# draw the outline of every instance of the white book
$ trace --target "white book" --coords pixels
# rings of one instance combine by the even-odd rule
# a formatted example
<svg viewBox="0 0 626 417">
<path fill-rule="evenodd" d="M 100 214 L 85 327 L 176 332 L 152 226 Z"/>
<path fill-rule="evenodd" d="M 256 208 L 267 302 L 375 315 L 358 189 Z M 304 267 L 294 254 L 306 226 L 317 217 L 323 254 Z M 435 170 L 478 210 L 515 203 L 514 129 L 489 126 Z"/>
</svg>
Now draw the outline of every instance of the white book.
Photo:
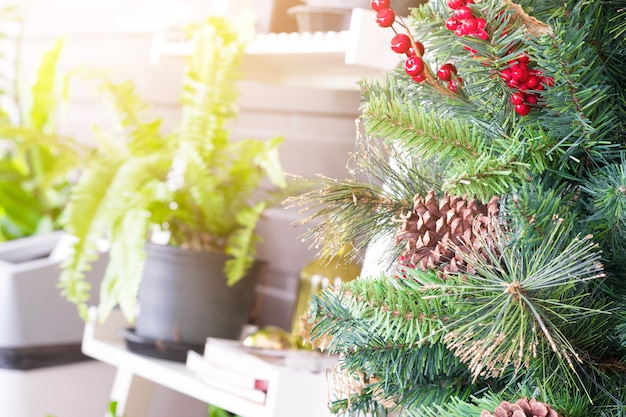
<svg viewBox="0 0 626 417">
<path fill-rule="evenodd" d="M 215 381 L 215 384 L 228 386 L 228 388 L 233 387 L 251 390 L 267 391 L 268 381 L 267 377 L 254 376 L 249 372 L 242 372 L 229 366 L 230 359 L 226 360 L 223 359 L 215 360 L 190 350 L 187 355 L 186 366 L 193 371 L 206 382 L 207 380 Z"/>
<path fill-rule="evenodd" d="M 243 388 L 226 384 L 208 375 L 201 374 L 197 374 L 197 378 L 207 385 L 211 387 L 260 405 L 264 405 L 266 400 L 266 392 L 260 390 Z"/>
<path fill-rule="evenodd" d="M 275 363 L 269 361 L 274 358 L 264 357 L 250 353 L 250 349 L 242 345 L 240 341 L 208 337 L 206 341 L 204 349 L 204 358 L 217 366 L 245 375 L 253 376 L 258 379 L 262 379 L 267 380 L 276 370 Z"/>
</svg>

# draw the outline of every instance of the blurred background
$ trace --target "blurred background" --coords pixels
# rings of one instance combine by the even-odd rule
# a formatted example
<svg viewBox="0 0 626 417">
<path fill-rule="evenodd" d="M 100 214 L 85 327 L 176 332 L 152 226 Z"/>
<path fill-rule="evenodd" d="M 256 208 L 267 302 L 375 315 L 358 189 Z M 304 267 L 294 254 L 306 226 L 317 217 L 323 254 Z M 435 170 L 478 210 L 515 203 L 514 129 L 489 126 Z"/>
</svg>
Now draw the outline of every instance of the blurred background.
<svg viewBox="0 0 626 417">
<path fill-rule="evenodd" d="M 295 0 L 168 0 L 40 0 L 20 1 L 1 0 L 0 6 L 20 4 L 24 11 L 24 28 L 19 51 L 19 77 L 23 86 L 32 84 L 42 56 L 61 36 L 66 40 L 59 64 L 60 74 L 87 69 L 105 70 L 119 80 L 130 79 L 137 85 L 138 92 L 153 105 L 150 111 L 164 119 L 163 128 L 168 130 L 179 117 L 179 95 L 185 55 L 163 41 L 189 24 L 212 14 L 236 14 L 249 9 L 257 16 L 258 49 L 244 64 L 245 79 L 241 81 L 240 116 L 230 128 L 233 138 L 270 138 L 280 135 L 286 139 L 281 149 L 281 160 L 286 171 L 299 176 L 312 177 L 318 174 L 339 178 L 347 177 L 346 163 L 354 149 L 359 102 L 358 79 L 382 70 L 347 64 L 345 45 L 349 42 L 350 8 L 360 6 L 350 2 L 329 13 L 323 1 L 313 5 L 318 14 L 307 16 L 309 4 Z M 95 361 L 83 362 L 32 370 L 0 369 L 0 414 L 15 417 L 86 417 L 103 415 L 107 407 L 115 369 Z M 259 250 L 259 257 L 269 262 L 269 269 L 257 291 L 257 300 L 251 321 L 258 326 L 270 324 L 289 329 L 297 293 L 299 272 L 317 253 L 300 239 L 304 229 L 291 226 L 301 214 L 281 207 L 274 207 L 268 211 L 260 227 L 264 241 Z M 68 107 L 58 119 L 59 131 L 87 144 L 93 140 L 92 126 L 106 121 L 107 114 L 93 85 L 72 82 L 68 97 Z M 177 393 L 164 390 L 155 394 L 150 416 L 206 416 L 206 405 Z M 319 30 L 321 34 L 299 33 Z"/>
</svg>

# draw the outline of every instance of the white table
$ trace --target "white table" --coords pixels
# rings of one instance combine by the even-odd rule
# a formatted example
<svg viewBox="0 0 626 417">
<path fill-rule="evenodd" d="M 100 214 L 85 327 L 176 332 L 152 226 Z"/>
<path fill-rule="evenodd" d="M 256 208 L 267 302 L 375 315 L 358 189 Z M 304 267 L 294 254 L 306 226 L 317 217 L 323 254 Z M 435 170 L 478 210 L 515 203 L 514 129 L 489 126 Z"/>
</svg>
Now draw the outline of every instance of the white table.
<svg viewBox="0 0 626 417">
<path fill-rule="evenodd" d="M 212 387 L 197 379 L 194 372 L 181 363 L 139 355 L 128 350 L 121 335 L 121 330 L 127 328 L 128 324 L 119 312 L 115 311 L 103 325 L 96 320 L 96 311 L 92 308 L 90 312 L 90 319 L 85 328 L 82 344 L 82 351 L 90 357 L 111 365 L 117 369 L 110 400 L 118 402 L 117 410 L 118 416 L 147 417 L 151 393 L 156 384 L 160 385 L 244 417 L 292 417 L 296 414 L 300 417 L 332 417 L 326 406 L 328 398 L 325 373 L 314 373 L 276 366 L 272 375 L 268 376 L 270 382 L 266 400 L 264 405 L 257 404 Z"/>
</svg>

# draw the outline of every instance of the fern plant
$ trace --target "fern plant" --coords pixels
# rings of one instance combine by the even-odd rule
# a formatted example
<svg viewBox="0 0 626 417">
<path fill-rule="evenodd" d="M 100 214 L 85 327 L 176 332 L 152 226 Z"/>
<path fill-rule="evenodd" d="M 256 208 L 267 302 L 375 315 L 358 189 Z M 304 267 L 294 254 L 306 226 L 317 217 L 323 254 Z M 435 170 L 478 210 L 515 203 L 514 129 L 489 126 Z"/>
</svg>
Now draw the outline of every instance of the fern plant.
<svg viewBox="0 0 626 417">
<path fill-rule="evenodd" d="M 71 187 L 88 149 L 70 138 L 58 133 L 54 123 L 64 87 L 59 81 L 57 66 L 64 44 L 63 39 L 59 39 L 52 48 L 45 53 L 38 68 L 36 79 L 28 91 L 20 88 L 19 54 L 22 22 L 21 11 L 18 6 L 5 6 L 0 11 L 0 21 L 2 29 L 0 36 L 0 120 L 0 242 L 50 232 L 61 228 L 60 218 L 68 200 Z"/>
<path fill-rule="evenodd" d="M 190 30 L 193 51 L 188 58 L 183 81 L 181 118 L 176 129 L 166 134 L 161 134 L 161 120 L 145 118 L 147 103 L 139 97 L 132 82 L 115 83 L 107 80 L 102 85 L 102 91 L 113 103 L 122 135 L 116 135 L 104 129 L 98 129 L 99 152 L 86 168 L 72 194 L 64 228 L 76 238 L 72 255 L 63 266 L 60 283 L 64 295 L 76 305 L 84 318 L 90 291 L 83 274 L 98 255 L 97 240 L 107 238 L 110 243 L 109 262 L 102 284 L 100 296 L 100 317 L 104 319 L 117 304 L 128 319 L 134 320 L 136 299 L 146 256 L 144 246 L 157 235 L 169 237 L 168 244 L 183 248 L 220 252 L 230 256 L 223 269 L 230 285 L 242 278 L 255 261 L 256 245 L 260 239 L 254 230 L 262 214 L 273 201 L 274 192 L 286 185 L 284 173 L 279 160 L 278 147 L 283 138 L 278 137 L 267 141 L 252 139 L 231 141 L 225 124 L 237 116 L 237 95 L 238 65 L 253 29 L 245 20 L 231 21 L 222 17 L 211 17 Z"/>
</svg>

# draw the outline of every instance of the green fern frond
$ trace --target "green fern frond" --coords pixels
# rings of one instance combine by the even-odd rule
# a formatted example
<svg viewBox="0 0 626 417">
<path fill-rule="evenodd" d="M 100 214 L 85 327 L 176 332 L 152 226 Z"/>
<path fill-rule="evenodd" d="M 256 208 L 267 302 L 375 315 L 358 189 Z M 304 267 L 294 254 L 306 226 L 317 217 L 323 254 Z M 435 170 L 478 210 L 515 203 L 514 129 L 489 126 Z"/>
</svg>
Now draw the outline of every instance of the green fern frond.
<svg viewBox="0 0 626 417">
<path fill-rule="evenodd" d="M 81 314 L 86 312 L 86 303 L 89 298 L 88 288 L 85 286 L 84 275 L 89 268 L 89 264 L 97 257 L 96 245 L 98 239 L 107 238 L 111 225 L 117 224 L 135 208 L 137 199 L 141 200 L 147 197 L 141 195 L 141 189 L 156 178 L 163 178 L 167 175 L 169 159 L 159 154 L 140 158 L 136 157 L 130 160 L 114 159 L 95 161 L 81 177 L 72 195 L 68 209 L 65 229 L 77 239 L 73 246 L 73 254 L 63 266 L 60 282 L 62 293 L 70 301 L 78 305 Z M 134 265 L 123 265 L 131 271 L 136 271 L 142 269 Z M 126 312 L 134 310 L 128 306 Z"/>
<path fill-rule="evenodd" d="M 65 39 L 61 38 L 56 41 L 52 49 L 48 50 L 44 55 L 38 70 L 36 80 L 32 87 L 32 100 L 29 117 L 23 120 L 28 122 L 28 126 L 41 132 L 48 133 L 55 131 L 54 120 L 56 105 L 58 98 L 58 88 L 57 64 L 65 43 Z"/>
<path fill-rule="evenodd" d="M 146 255 L 144 249 L 150 223 L 149 221 L 150 213 L 142 209 L 130 209 L 114 226 L 112 230 L 113 237 L 109 253 L 111 257 L 115 258 L 116 262 L 108 264 L 101 284 L 100 295 L 100 302 L 98 306 L 98 317 L 108 317 L 113 308 L 118 304 L 125 317 L 132 321 L 136 314 L 136 299 L 139 289 Z"/>
<path fill-rule="evenodd" d="M 136 93 L 136 88 L 133 82 L 127 81 L 116 83 L 107 79 L 107 77 L 101 74 L 96 73 L 94 74 L 89 74 L 90 78 L 94 78 L 99 81 L 98 91 L 103 94 L 112 107 L 121 127 L 132 128 L 144 122 L 140 118 L 140 114 L 149 107 L 148 103 Z"/>
<path fill-rule="evenodd" d="M 119 131 L 112 135 L 106 135 L 99 127 L 95 128 L 100 140 L 99 147 L 102 153 L 112 152 L 114 154 L 122 152 L 128 152 L 132 155 L 143 155 L 152 154 L 165 148 L 174 153 L 177 143 L 172 137 L 164 137 L 160 133 L 162 120 L 158 117 L 151 121 L 145 121 L 142 116 L 149 106 L 145 100 L 137 94 L 135 83 L 127 81 L 116 83 L 99 74 L 92 74 L 91 77 L 99 81 L 98 91 L 102 93 L 112 107 L 115 119 L 119 125 L 114 127 L 123 131 L 125 135 L 119 136 Z"/>
<path fill-rule="evenodd" d="M 227 242 L 226 253 L 233 257 L 226 262 L 224 271 L 227 277 L 227 285 L 233 285 L 242 278 L 255 261 L 256 247 L 260 241 L 260 237 L 255 232 L 256 226 L 267 205 L 263 201 L 255 206 L 248 209 L 239 211 L 236 218 L 239 225 L 238 230 L 230 234 Z"/>
<path fill-rule="evenodd" d="M 237 27 L 224 25 L 219 19 L 209 19 L 207 23 L 196 28 L 192 41 L 192 52 L 189 56 L 183 81 L 183 93 L 181 99 L 183 111 L 180 129 L 180 140 L 184 143 L 190 143 L 192 147 L 205 150 L 210 154 L 212 146 L 220 149 L 227 145 L 227 137 L 224 126 L 227 121 L 237 116 L 238 110 L 235 104 L 238 94 L 235 82 L 240 76 L 239 70 L 240 60 L 248 40 L 236 33 Z"/>
<path fill-rule="evenodd" d="M 64 221 L 65 230 L 78 239 L 73 247 L 73 255 L 62 265 L 63 269 L 59 279 L 59 285 L 62 294 L 71 302 L 76 304 L 82 318 L 87 319 L 87 303 L 89 299 L 89 285 L 84 279 L 85 272 L 90 269 L 90 263 L 99 257 L 97 241 L 89 236 L 93 235 L 99 237 L 105 235 L 107 224 L 102 221 L 94 222 L 95 216 L 99 211 L 106 193 L 114 181 L 115 174 L 124 161 L 111 159 L 104 164 L 93 165 L 91 169 L 85 172 L 76 186 L 73 199 L 70 200 Z M 83 189 L 88 190 L 90 194 L 85 194 L 79 199 L 74 196 Z M 90 193 L 95 190 L 104 190 L 102 195 L 96 196 Z"/>
<path fill-rule="evenodd" d="M 59 219 L 65 208 L 75 175 L 88 156 L 89 147 L 57 133 L 55 123 L 61 100 L 60 92 L 63 88 L 57 69 L 64 43 L 64 39 L 59 39 L 52 48 L 44 53 L 38 68 L 36 80 L 31 87 L 29 95 L 17 94 L 19 89 L 15 88 L 9 101 L 6 96 L 0 98 L 0 106 L 7 106 L 6 114 L 12 116 L 0 119 L 0 135 L 5 145 L 1 153 L 0 176 L 4 178 L 0 183 L 0 195 L 5 195 L 0 204 L 0 224 L 2 240 L 10 240 L 58 230 L 61 226 Z M 7 35 L 10 42 L 19 42 L 19 33 Z M 16 75 L 13 82 L 17 84 L 20 80 Z M 20 45 L 14 45 L 18 50 Z"/>
<path fill-rule="evenodd" d="M 284 188 L 287 186 L 284 169 L 283 168 L 279 158 L 279 145 L 284 142 L 284 137 L 276 137 L 264 142 L 264 150 L 258 153 L 254 159 L 255 164 L 261 168 L 267 175 L 270 181 L 277 187 Z"/>
</svg>

